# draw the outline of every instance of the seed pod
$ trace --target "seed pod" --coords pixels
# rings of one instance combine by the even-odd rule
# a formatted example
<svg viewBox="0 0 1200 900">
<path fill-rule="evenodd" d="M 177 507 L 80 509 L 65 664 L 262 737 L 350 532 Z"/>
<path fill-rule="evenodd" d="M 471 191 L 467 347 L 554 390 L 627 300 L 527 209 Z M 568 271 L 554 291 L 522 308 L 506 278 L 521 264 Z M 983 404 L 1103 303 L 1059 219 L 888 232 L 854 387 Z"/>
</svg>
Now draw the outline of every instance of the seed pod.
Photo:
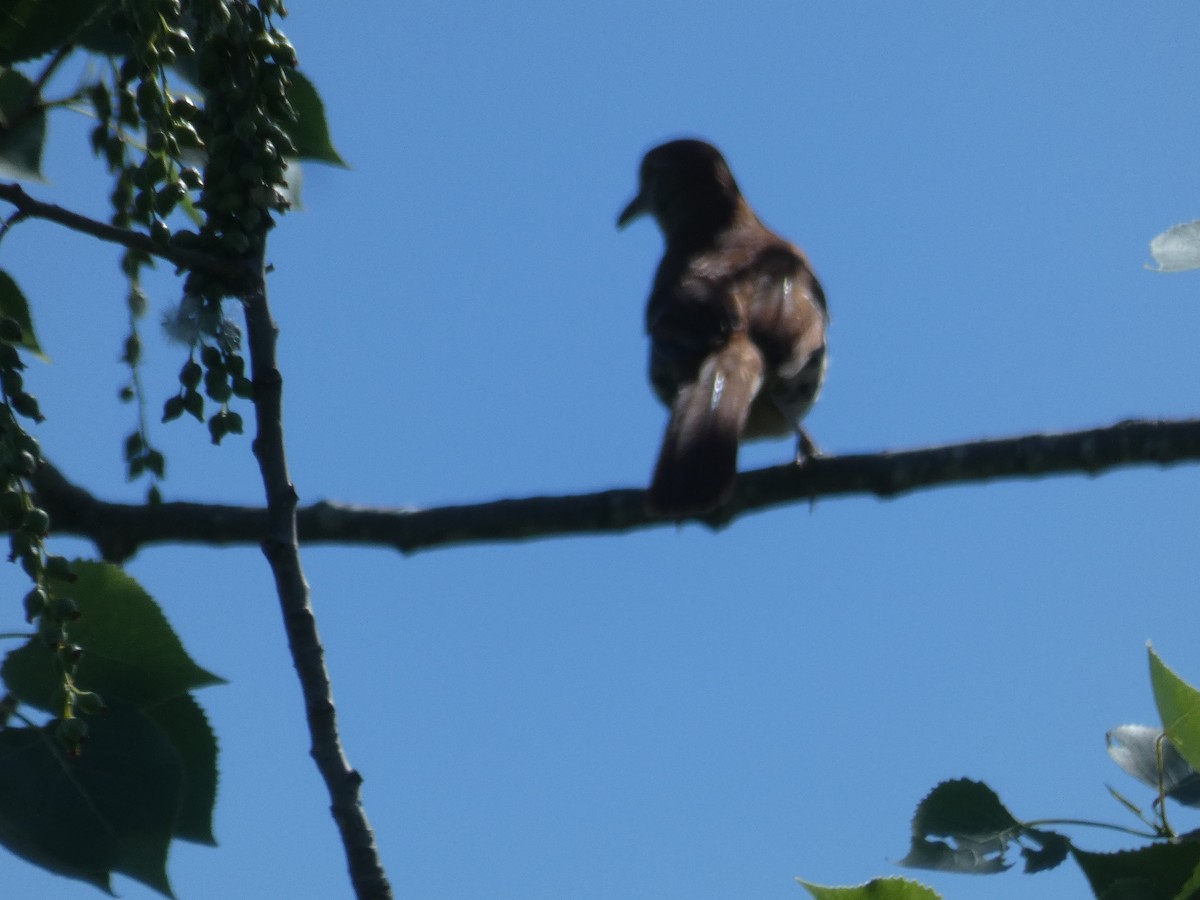
<svg viewBox="0 0 1200 900">
<path fill-rule="evenodd" d="M 22 527 L 35 536 L 44 538 L 49 533 L 50 527 L 50 517 L 46 511 L 38 507 L 34 507 L 25 511 L 22 523 Z"/>
<path fill-rule="evenodd" d="M 184 410 L 198 421 L 204 422 L 204 402 L 203 397 L 197 390 L 187 390 L 183 396 Z"/>
<path fill-rule="evenodd" d="M 179 375 L 179 381 L 185 388 L 194 389 L 199 385 L 203 376 L 202 366 L 193 360 L 189 360 L 182 368 Z"/>
<path fill-rule="evenodd" d="M 111 100 L 106 84 L 97 81 L 88 91 L 89 97 L 97 117 L 102 122 L 108 121 L 112 114 Z"/>
<path fill-rule="evenodd" d="M 167 38 L 168 46 L 177 54 L 181 56 L 191 56 L 194 52 L 194 47 L 187 33 L 181 29 L 176 28 L 167 30 Z"/>
<path fill-rule="evenodd" d="M 205 393 L 217 403 L 226 403 L 232 395 L 232 389 L 228 381 L 226 373 L 222 370 L 209 370 L 205 375 L 204 379 Z"/>
<path fill-rule="evenodd" d="M 69 562 L 65 557 L 54 555 L 46 557 L 45 570 L 46 575 L 51 578 L 72 583 L 77 580 L 77 576 L 71 571 Z"/>
<path fill-rule="evenodd" d="M 12 395 L 9 399 L 12 408 L 17 414 L 40 423 L 45 417 L 41 415 L 38 403 L 34 396 L 22 391 Z M 29 466 L 22 465 L 20 472 L 24 474 L 32 474 L 34 466 L 31 456 Z M 29 456 L 29 454 L 22 454 L 22 456 Z"/>
<path fill-rule="evenodd" d="M 77 621 L 82 615 L 77 603 L 73 598 L 67 597 L 57 597 L 50 601 L 48 607 L 50 614 L 60 622 L 70 622 Z"/>
<path fill-rule="evenodd" d="M 192 122 L 200 112 L 198 105 L 189 97 L 185 96 L 179 96 L 172 99 L 169 106 L 169 110 L 172 118 L 184 122 Z"/>
<path fill-rule="evenodd" d="M 288 39 L 280 32 L 273 32 L 274 46 L 271 54 L 274 61 L 282 66 L 294 68 L 298 65 L 298 58 L 295 49 Z"/>
<path fill-rule="evenodd" d="M 163 106 L 163 98 L 158 84 L 152 79 L 147 79 L 140 82 L 136 93 L 137 106 L 142 118 L 148 121 L 156 121 L 160 116 Z"/>
<path fill-rule="evenodd" d="M 165 222 L 157 218 L 151 222 L 150 229 L 150 233 L 153 240 L 161 246 L 166 246 L 170 243 L 171 232 L 169 227 Z M 165 214 L 171 210 L 159 208 L 160 214 Z"/>
<path fill-rule="evenodd" d="M 78 755 L 80 746 L 85 742 L 88 736 L 88 727 L 85 721 L 79 718 L 63 719 L 56 730 L 59 738 L 68 748 L 71 753 Z"/>
<path fill-rule="evenodd" d="M 243 376 L 234 376 L 232 383 L 233 395 L 246 399 L 252 400 L 254 396 L 253 382 L 249 379 Z"/>
<path fill-rule="evenodd" d="M 40 587 L 36 587 L 25 595 L 23 602 L 26 623 L 31 623 L 42 614 L 46 607 L 48 598 L 44 590 Z"/>
<path fill-rule="evenodd" d="M 164 423 L 181 417 L 184 411 L 184 405 L 182 396 L 178 395 L 170 396 L 165 402 L 162 420 Z"/>
<path fill-rule="evenodd" d="M 0 514 L 6 523 L 12 526 L 19 524 L 23 519 L 25 507 L 25 502 L 21 493 L 14 489 L 10 488 L 0 493 Z"/>
</svg>

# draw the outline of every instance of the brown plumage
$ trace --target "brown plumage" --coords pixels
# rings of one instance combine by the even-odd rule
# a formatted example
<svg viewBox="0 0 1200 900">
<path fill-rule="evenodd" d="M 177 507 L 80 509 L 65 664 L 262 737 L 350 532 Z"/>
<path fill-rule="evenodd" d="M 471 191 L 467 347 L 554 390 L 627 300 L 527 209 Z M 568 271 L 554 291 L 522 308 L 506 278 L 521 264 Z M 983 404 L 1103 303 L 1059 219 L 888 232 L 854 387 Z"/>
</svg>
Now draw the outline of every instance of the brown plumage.
<svg viewBox="0 0 1200 900">
<path fill-rule="evenodd" d="M 655 217 L 664 236 L 665 248 L 646 307 L 646 328 L 651 340 L 649 374 L 656 394 L 670 408 L 670 418 L 646 501 L 651 513 L 672 518 L 708 513 L 728 499 L 735 481 L 739 441 L 744 439 L 797 433 L 801 459 L 817 451 L 799 424 L 818 396 L 824 375 L 827 314 L 824 294 L 802 251 L 766 228 L 745 201 L 724 159 L 713 146 L 698 140 L 677 140 L 650 150 L 641 163 L 639 192 L 618 218 L 620 228 L 644 213 Z"/>
</svg>

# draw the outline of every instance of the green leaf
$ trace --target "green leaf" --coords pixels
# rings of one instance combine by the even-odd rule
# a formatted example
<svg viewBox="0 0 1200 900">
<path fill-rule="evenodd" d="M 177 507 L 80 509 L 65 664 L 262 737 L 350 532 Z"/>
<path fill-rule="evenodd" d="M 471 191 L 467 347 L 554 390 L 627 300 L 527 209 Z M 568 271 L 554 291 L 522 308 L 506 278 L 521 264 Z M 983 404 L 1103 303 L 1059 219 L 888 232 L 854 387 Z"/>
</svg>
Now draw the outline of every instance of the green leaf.
<svg viewBox="0 0 1200 900">
<path fill-rule="evenodd" d="M 55 733 L 56 721 L 41 728 L 7 728 L 0 736 L 0 842 L 17 855 L 60 875 L 85 881 L 111 893 L 109 878 L 113 871 L 128 875 L 167 896 L 172 895 L 165 867 L 171 832 L 182 794 L 183 773 L 178 757 L 157 726 L 138 710 L 118 704 L 101 716 L 88 717 L 89 735 L 83 755 L 69 759 Z"/>
<path fill-rule="evenodd" d="M 8 4 L 10 8 L 0 15 L 0 66 L 35 58 L 64 46 L 77 36 L 87 23 L 111 4 L 89 0 L 14 0 Z"/>
<path fill-rule="evenodd" d="M 69 626 L 70 639 L 85 649 L 74 678 L 83 689 L 98 692 L 106 701 L 121 700 L 140 708 L 167 701 L 196 688 L 225 682 L 202 668 L 190 658 L 154 600 L 118 566 L 90 561 L 75 561 L 70 565 L 78 580 L 55 589 L 58 595 L 74 598 L 82 615 Z M 0 676 L 19 700 L 41 709 L 55 711 L 54 698 L 60 687 L 49 649 L 35 638 L 22 647 L 9 653 L 0 667 Z"/>
<path fill-rule="evenodd" d="M 1065 860 L 1072 846 L 1068 838 L 1055 832 L 1024 828 L 1022 834 L 1025 838 L 1038 844 L 1040 849 L 1022 847 L 1021 855 L 1025 862 L 1025 873 L 1030 874 L 1055 868 Z"/>
<path fill-rule="evenodd" d="M 1200 774 L 1187 763 L 1161 729 L 1131 724 L 1116 727 L 1106 734 L 1107 753 L 1124 771 L 1156 791 L 1160 790 L 1181 804 L 1200 807 Z M 1137 815 L 1142 815 L 1139 809 L 1110 788 L 1110 792 Z"/>
<path fill-rule="evenodd" d="M 71 766 L 89 766 L 111 723 L 132 724 L 131 736 L 151 729 L 155 735 L 154 752 L 170 759 L 178 780 L 169 793 L 171 814 L 163 837 L 156 828 L 153 841 L 169 841 L 172 836 L 204 844 L 215 844 L 211 822 L 217 787 L 217 741 L 204 713 L 187 690 L 222 681 L 191 661 L 153 600 L 121 569 L 107 564 L 76 560 L 69 565 L 77 580 L 55 584 L 56 598 L 71 597 L 82 615 L 68 626 L 70 639 L 85 648 L 74 678 L 79 687 L 98 693 L 109 707 L 126 711 L 121 717 L 108 714 L 85 717 L 91 733 L 79 759 L 66 761 Z M 47 710 L 62 691 L 52 652 L 36 638 L 8 655 L 0 669 L 9 690 L 23 702 Z M 87 880 L 107 890 L 107 871 L 124 871 L 169 894 L 169 888 L 140 855 L 130 864 L 140 875 L 101 852 L 99 864 L 92 856 L 66 863 L 41 849 L 22 854 L 48 868 Z M 121 806 L 116 798 L 128 788 L 131 805 L 149 781 L 155 791 L 163 790 L 151 766 L 142 777 L 140 760 L 129 772 L 117 766 L 97 768 L 88 792 L 113 790 L 112 806 Z M 29 822 L 14 824 L 12 842 L 18 844 Z M 46 738 L 60 757 L 62 743 L 51 730 Z M 0 750 L 0 771 L 10 763 Z M 10 841 L 0 826 L 0 841 Z M 134 815 L 122 807 L 120 814 Z"/>
<path fill-rule="evenodd" d="M 932 840 L 914 835 L 907 855 L 899 861 L 899 865 L 912 868 L 968 874 L 994 874 L 1005 871 L 1012 866 L 1004 860 L 1004 852 L 1007 848 L 1007 842 L 974 843 L 970 839 L 957 837 L 954 845 L 943 841 Z"/>
<path fill-rule="evenodd" d="M 965 779 L 940 783 L 921 801 L 912 823 L 914 834 L 942 836 L 963 836 L 978 841 L 989 841 L 1020 828 L 1021 824 L 1004 806 L 995 792 L 984 783 Z"/>
<path fill-rule="evenodd" d="M 1181 900 L 1190 900 L 1195 897 L 1200 896 L 1200 864 L 1193 871 L 1191 875 L 1175 896 Z"/>
<path fill-rule="evenodd" d="M 101 6 L 101 12 L 89 21 L 77 35 L 78 44 L 85 49 L 101 55 L 124 57 L 133 54 L 133 42 L 127 29 L 118 30 L 113 28 L 112 11 L 119 8 L 119 3 L 93 0 L 93 6 Z"/>
<path fill-rule="evenodd" d="M 1200 693 L 1169 669 L 1153 649 L 1149 648 L 1150 675 L 1156 703 L 1167 736 L 1179 753 L 1193 769 L 1200 769 Z"/>
<path fill-rule="evenodd" d="M 1029 828 L 1014 817 L 1004 806 L 993 790 L 982 782 L 960 779 L 939 784 L 920 803 L 912 821 L 912 837 L 909 853 L 899 863 L 909 867 L 977 874 L 992 874 L 1011 868 L 1004 856 L 1012 842 L 1034 843 L 1037 847 L 1021 846 L 1020 852 L 1025 861 L 1025 872 L 1030 873 L 1055 867 L 1065 859 L 1070 846 L 1068 839 L 1054 832 Z M 950 838 L 946 842 L 932 838 Z"/>
<path fill-rule="evenodd" d="M 1002 804 L 996 794 L 984 784 L 964 779 L 940 783 L 920 803 L 912 821 L 912 838 L 909 852 L 899 863 L 907 867 L 980 874 L 998 873 L 1010 867 L 1003 857 L 1009 840 L 1019 830 L 1020 824 Z M 928 838 L 949 837 L 953 843 Z"/>
<path fill-rule="evenodd" d="M 815 900 L 940 900 L 940 895 L 930 888 L 913 881 L 896 877 L 887 877 L 873 880 L 863 885 L 847 887 L 833 887 L 816 885 L 797 878 L 797 882 L 803 886 Z"/>
<path fill-rule="evenodd" d="M 1183 842 L 1175 844 L 1154 844 L 1136 850 L 1111 853 L 1093 853 L 1072 848 L 1072 856 L 1085 874 L 1095 896 L 1117 900 L 1128 898 L 1163 898 L 1167 900 L 1177 897 L 1200 864 L 1200 843 Z"/>
<path fill-rule="evenodd" d="M 279 123 L 295 145 L 298 157 L 347 168 L 348 166 L 333 146 L 325 116 L 324 105 L 315 87 L 309 79 L 297 71 L 293 70 L 288 73 L 290 83 L 286 91 L 287 98 L 298 114 L 298 121 L 294 123 Z"/>
<path fill-rule="evenodd" d="M 42 180 L 40 168 L 45 139 L 46 114 L 34 92 L 34 85 L 26 76 L 13 70 L 0 68 L 0 172 L 19 179 Z"/>
<path fill-rule="evenodd" d="M 0 268 L 0 315 L 15 320 L 22 328 L 22 338 L 21 345 L 33 352 L 43 359 L 48 359 L 37 341 L 32 322 L 28 301 L 14 279 L 5 271 Z"/>
<path fill-rule="evenodd" d="M 215 735 L 202 709 L 189 693 L 143 710 L 160 729 L 177 753 L 183 769 L 182 799 L 173 830 L 174 836 L 197 843 L 216 846 L 212 825 L 212 816 L 216 798 L 218 749 Z M 85 755 L 90 752 L 90 743 L 84 750 Z"/>
</svg>

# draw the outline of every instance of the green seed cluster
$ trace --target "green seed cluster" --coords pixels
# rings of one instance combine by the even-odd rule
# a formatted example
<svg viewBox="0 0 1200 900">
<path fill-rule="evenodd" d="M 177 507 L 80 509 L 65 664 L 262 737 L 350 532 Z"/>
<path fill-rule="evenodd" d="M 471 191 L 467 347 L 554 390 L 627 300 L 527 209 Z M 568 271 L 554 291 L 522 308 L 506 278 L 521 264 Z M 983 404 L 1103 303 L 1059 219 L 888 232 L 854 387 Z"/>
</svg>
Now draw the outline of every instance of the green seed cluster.
<svg viewBox="0 0 1200 900">
<path fill-rule="evenodd" d="M 255 7 L 242 0 L 206 3 L 205 35 L 197 59 L 197 71 L 207 97 L 204 109 L 196 115 L 207 155 L 202 179 L 204 190 L 196 205 L 206 216 L 198 236 L 184 231 L 173 236 L 177 246 L 197 245 L 199 249 L 222 249 L 237 256 L 261 250 L 266 232 L 273 226 L 272 213 L 288 209 L 286 159 L 297 151 L 285 128 L 298 119 L 287 97 L 290 70 L 297 65 L 296 53 L 288 39 L 271 24 L 271 12 L 283 10 L 272 0 Z M 198 272 L 190 273 L 184 291 L 207 298 L 227 296 L 229 288 Z"/>
<path fill-rule="evenodd" d="M 182 163 L 185 153 L 199 151 L 203 144 L 192 122 L 199 110 L 194 101 L 183 95 L 174 96 L 168 88 L 167 69 L 193 60 L 195 53 L 191 38 L 184 28 L 180 0 L 128 0 L 113 16 L 113 29 L 132 38 L 132 52 L 118 67 L 112 88 L 101 81 L 91 88 L 90 97 L 98 122 L 91 135 L 93 151 L 102 156 L 117 179 L 111 198 L 114 210 L 112 223 L 121 227 L 144 226 L 156 240 L 167 242 L 171 232 L 164 219 L 195 189 L 201 187 L 199 171 Z M 130 152 L 138 132 L 142 134 L 140 159 Z M 143 255 L 134 258 L 143 265 L 148 261 Z"/>
<path fill-rule="evenodd" d="M 34 584 L 22 603 L 27 623 L 35 624 L 41 643 L 51 651 L 60 679 L 63 702 L 59 734 L 70 754 L 77 755 L 86 736 L 86 725 L 76 719 L 78 714 L 100 712 L 104 702 L 96 695 L 77 688 L 73 677 L 83 651 L 69 640 L 68 626 L 80 617 L 79 607 L 70 596 L 70 585 L 75 579 L 67 558 L 47 553 L 45 543 L 51 527 L 50 515 L 36 503 L 27 483 L 42 461 L 39 443 L 21 427 L 20 418 L 42 421 L 36 398 L 24 391 L 22 373 L 24 366 L 18 351 L 23 335 L 19 322 L 3 316 L 0 320 L 0 525 L 9 532 L 10 560 L 18 562 Z"/>
<path fill-rule="evenodd" d="M 143 228 L 162 247 L 250 260 L 260 256 L 275 215 L 288 210 L 287 159 L 297 152 L 288 130 L 299 119 L 287 96 L 297 61 L 295 49 L 274 22 L 287 14 L 280 0 L 191 0 L 183 10 L 179 0 L 126 0 L 114 15 L 114 30 L 132 37 L 132 53 L 113 69 L 111 84 L 99 83 L 89 91 L 97 122 L 91 144 L 114 176 L 112 223 L 122 227 Z M 168 329 L 192 348 L 180 373 L 180 391 L 164 403 L 163 422 L 188 414 L 207 424 L 213 442 L 242 431 L 242 418 L 228 407 L 232 397 L 253 397 L 240 352 L 240 329 L 223 313 L 223 303 L 243 288 L 222 276 L 199 269 L 187 271 L 180 307 Z M 147 253 L 128 249 L 121 260 L 129 285 L 130 331 L 122 358 L 130 369 L 130 380 L 119 390 L 122 400 L 140 403 L 139 427 L 126 439 L 125 454 L 130 478 L 146 473 L 161 479 L 165 460 L 150 444 L 138 371 L 140 345 L 137 330 L 147 304 L 140 283 L 141 269 L 151 262 Z M 174 89 L 167 78 L 172 71 L 182 71 L 199 89 L 196 99 Z M 168 219 L 180 208 L 193 220 L 193 228 L 173 228 Z M 217 405 L 206 413 L 205 397 Z"/>
<path fill-rule="evenodd" d="M 112 224 L 125 228 L 142 227 L 159 243 L 166 244 L 172 232 L 165 219 L 181 205 L 190 206 L 189 191 L 201 188 L 199 171 L 183 161 L 203 146 L 191 121 L 198 108 L 189 97 L 172 94 L 168 87 L 168 69 L 190 65 L 196 56 L 179 0 L 126 0 L 112 15 L 112 31 L 129 37 L 132 52 L 118 65 L 114 62 L 111 82 L 98 81 L 88 92 L 98 122 L 91 133 L 92 150 L 105 161 L 114 178 Z M 122 401 L 139 403 L 138 427 L 126 440 L 126 461 L 129 478 L 148 472 L 161 479 L 164 467 L 162 455 L 151 446 L 146 427 L 139 373 L 140 351 L 139 323 L 148 306 L 141 284 L 141 269 L 152 262 L 149 253 L 131 249 L 124 252 L 120 266 L 129 283 L 127 302 L 130 324 L 121 360 L 129 367 L 129 381 L 119 389 Z M 158 498 L 157 486 L 151 486 L 150 500 Z M 138 451 L 131 453 L 130 446 L 137 443 Z"/>
<path fill-rule="evenodd" d="M 207 158 L 200 180 L 203 188 L 195 205 L 205 216 L 199 232 L 176 231 L 169 240 L 173 247 L 248 258 L 260 254 L 276 214 L 289 208 L 286 159 L 297 151 L 285 128 L 298 118 L 288 99 L 289 71 L 298 64 L 294 47 L 272 22 L 272 16 L 287 14 L 278 0 L 261 0 L 256 7 L 243 0 L 211 1 L 195 5 L 196 21 L 203 38 L 198 42 L 197 73 L 206 97 L 204 108 L 193 115 Z M 210 273 L 192 270 L 185 279 L 182 309 L 191 310 L 198 329 L 191 356 L 180 372 L 180 392 L 164 403 L 164 422 L 188 414 L 204 422 L 204 396 L 218 405 L 206 420 L 213 443 L 243 431 L 242 417 L 228 408 L 232 397 L 252 398 L 254 392 L 239 351 L 240 334 L 221 311 L 221 303 L 239 288 Z"/>
<path fill-rule="evenodd" d="M 213 443 L 218 444 L 225 435 L 243 433 L 243 421 L 241 416 L 227 407 L 233 395 L 248 399 L 253 398 L 253 385 L 245 375 L 243 358 L 235 353 L 226 353 L 213 346 L 205 344 L 200 346 L 199 361 L 192 355 L 180 371 L 179 378 L 181 389 L 179 394 L 168 399 L 164 405 L 163 422 L 178 418 L 186 413 L 204 422 L 204 395 L 220 405 L 220 409 L 209 418 L 208 426 Z"/>
</svg>

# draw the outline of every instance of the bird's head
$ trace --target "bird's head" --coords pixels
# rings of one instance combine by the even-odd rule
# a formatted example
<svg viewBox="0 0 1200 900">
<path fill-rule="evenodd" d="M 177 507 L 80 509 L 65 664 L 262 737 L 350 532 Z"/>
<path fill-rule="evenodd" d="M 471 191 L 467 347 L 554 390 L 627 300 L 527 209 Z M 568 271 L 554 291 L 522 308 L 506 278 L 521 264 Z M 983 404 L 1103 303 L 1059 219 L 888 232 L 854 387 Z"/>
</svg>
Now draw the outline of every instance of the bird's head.
<svg viewBox="0 0 1200 900">
<path fill-rule="evenodd" d="M 653 216 L 668 239 L 690 233 L 716 231 L 728 224 L 742 202 L 740 191 L 725 160 L 715 147 L 701 140 L 683 139 L 662 144 L 647 152 L 641 164 L 638 193 L 620 214 L 617 225 L 622 228 L 645 213 Z"/>
</svg>

